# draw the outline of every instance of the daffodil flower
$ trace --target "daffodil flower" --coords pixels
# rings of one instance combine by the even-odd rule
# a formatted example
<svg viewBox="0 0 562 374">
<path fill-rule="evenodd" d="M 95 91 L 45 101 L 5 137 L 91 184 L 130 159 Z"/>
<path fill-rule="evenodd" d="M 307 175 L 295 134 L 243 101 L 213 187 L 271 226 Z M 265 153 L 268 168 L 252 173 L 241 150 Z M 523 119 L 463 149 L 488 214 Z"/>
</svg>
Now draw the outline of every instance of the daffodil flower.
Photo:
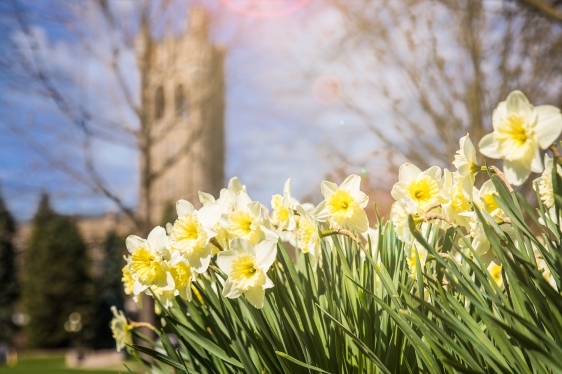
<svg viewBox="0 0 562 374">
<path fill-rule="evenodd" d="M 268 223 L 261 214 L 261 206 L 259 202 L 251 200 L 246 192 L 240 191 L 236 196 L 235 205 L 235 209 L 229 216 L 227 226 L 227 230 L 230 237 L 235 237 L 247 240 L 251 245 L 255 245 L 259 242 L 264 239 L 264 234 L 261 228 L 261 226 Z"/>
<path fill-rule="evenodd" d="M 175 289 L 174 296 L 178 295 L 185 300 L 190 301 L 192 300 L 192 292 L 191 285 L 196 279 L 196 274 L 190 265 L 184 258 L 178 257 L 177 260 L 172 262 L 173 266 L 170 267 L 170 271 L 174 280 L 175 284 Z"/>
<path fill-rule="evenodd" d="M 326 181 L 323 181 L 321 186 L 323 195 L 325 200 L 314 209 L 313 214 L 318 220 L 322 220 L 330 218 L 337 227 L 342 228 L 346 226 L 360 233 L 366 232 L 368 228 L 368 220 L 367 215 L 364 209 L 368 202 L 368 198 L 366 194 L 360 190 L 360 186 L 361 178 L 356 175 L 351 175 L 345 179 L 341 185 Z"/>
<path fill-rule="evenodd" d="M 459 143 L 460 148 L 455 155 L 453 163 L 457 170 L 458 175 L 460 176 L 459 180 L 463 182 L 461 185 L 465 195 L 470 200 L 472 200 L 472 188 L 475 182 L 475 174 L 481 168 L 478 164 L 476 156 L 476 150 L 468 134 L 460 138 Z"/>
<path fill-rule="evenodd" d="M 124 260 L 125 259 L 127 263 L 126 264 L 122 269 L 122 273 L 123 275 L 121 280 L 122 280 L 124 288 L 124 294 L 129 295 L 133 294 L 133 286 L 135 282 L 131 274 L 130 268 L 131 256 L 124 256 Z"/>
<path fill-rule="evenodd" d="M 493 217 L 505 215 L 495 200 L 494 196 L 499 196 L 495 187 L 492 180 L 488 180 L 481 186 L 480 190 L 473 188 L 473 194 L 474 200 L 480 209 L 484 209 Z"/>
<path fill-rule="evenodd" d="M 396 200 L 401 200 L 405 197 L 408 197 L 415 202 L 419 209 L 422 211 L 432 204 L 438 202 L 442 186 L 441 168 L 434 166 L 422 172 L 419 168 L 414 165 L 409 163 L 404 163 L 399 170 L 399 181 L 393 187 L 391 193 L 392 197 Z"/>
<path fill-rule="evenodd" d="M 488 265 L 487 269 L 493 279 L 500 288 L 503 288 L 503 281 L 501 271 L 502 267 L 501 264 L 497 264 L 493 262 L 492 262 Z"/>
<path fill-rule="evenodd" d="M 137 295 L 153 285 L 161 288 L 165 290 L 174 290 L 174 282 L 167 263 L 162 256 L 167 256 L 166 241 L 166 232 L 164 228 L 160 227 L 156 227 L 151 232 L 146 240 L 134 235 L 129 236 L 126 240 L 126 246 L 131 255 L 130 268 L 131 275 L 135 281 L 133 285 L 133 293 Z"/>
<path fill-rule="evenodd" d="M 414 241 L 412 245 L 407 252 L 407 258 L 406 258 L 410 274 L 413 279 L 417 279 L 417 271 L 416 250 L 417 252 L 417 257 L 419 260 L 422 270 L 425 265 L 427 258 L 427 250 L 421 244 L 416 241 Z"/>
<path fill-rule="evenodd" d="M 279 229 L 293 230 L 296 226 L 294 211 L 296 205 L 298 205 L 298 201 L 291 198 L 291 180 L 290 178 L 284 183 L 283 196 L 278 194 L 273 196 L 271 203 L 273 212 L 272 217 L 272 223 L 279 226 Z"/>
<path fill-rule="evenodd" d="M 171 244 L 178 253 L 174 258 L 177 259 L 180 255 L 185 258 L 194 270 L 199 273 L 206 271 L 213 253 L 214 245 L 209 242 L 213 237 L 217 236 L 217 232 L 214 228 L 221 216 L 221 209 L 219 205 L 215 203 L 206 205 L 198 211 L 194 209 L 193 205 L 185 200 L 179 200 L 176 205 L 178 217 L 173 226 L 171 234 Z M 174 261 L 174 266 L 178 262 Z"/>
<path fill-rule="evenodd" d="M 535 183 L 538 183 L 539 188 L 539 192 L 542 202 L 549 210 L 555 206 L 554 201 L 554 194 L 552 180 L 552 176 L 553 160 L 545 153 L 544 164 L 545 166 L 543 174 L 533 182 L 533 186 L 535 189 Z M 558 174 L 562 177 L 562 167 L 557 164 L 557 170 Z"/>
<path fill-rule="evenodd" d="M 220 205 L 222 214 L 226 214 L 227 215 L 235 209 L 235 198 L 237 194 L 241 191 L 246 192 L 246 187 L 243 185 L 241 183 L 237 177 L 234 177 L 229 180 L 228 188 L 221 189 L 220 193 L 219 198 L 215 200 L 214 196 L 208 193 L 199 191 L 198 193 L 200 201 L 204 206 L 208 204 L 216 203 Z"/>
<path fill-rule="evenodd" d="M 460 148 L 457 152 L 454 157 L 453 165 L 456 167 L 459 174 L 464 177 L 472 173 L 476 167 L 478 169 L 478 164 L 476 156 L 476 151 L 474 146 L 468 134 L 460 138 L 459 143 Z"/>
<path fill-rule="evenodd" d="M 400 200 L 394 202 L 391 209 L 391 215 L 394 228 L 398 238 L 402 241 L 406 243 L 412 243 L 413 237 L 408 226 L 407 219 L 409 215 L 417 215 L 419 210 L 417 204 L 409 197 L 405 196 Z"/>
<path fill-rule="evenodd" d="M 133 328 L 128 322 L 122 311 L 118 311 L 115 306 L 111 306 L 111 311 L 114 316 L 110 323 L 110 327 L 114 338 L 116 342 L 116 348 L 118 353 L 124 348 L 130 349 L 125 344 L 133 344 L 132 336 L 131 332 Z"/>
<path fill-rule="evenodd" d="M 469 218 L 460 214 L 463 213 L 468 212 L 473 208 L 469 197 L 465 192 L 463 186 L 467 188 L 470 184 L 470 190 L 474 189 L 471 182 L 467 185 L 466 180 L 471 181 L 469 174 L 463 177 L 459 174 L 455 174 L 446 169 L 444 170 L 443 187 L 442 195 L 445 201 L 442 204 L 443 213 L 458 225 L 468 227 L 469 223 Z M 442 228 L 445 229 L 449 227 L 449 225 L 446 221 L 442 220 Z"/>
<path fill-rule="evenodd" d="M 559 137 L 562 131 L 562 116 L 558 108 L 548 105 L 534 107 L 521 91 L 512 91 L 505 101 L 500 103 L 493 113 L 492 123 L 494 132 L 483 137 L 479 144 L 480 152 L 487 157 L 504 160 L 504 172 L 508 181 L 514 185 L 519 186 L 527 179 L 531 171 L 539 173 L 543 171 L 539 148 L 546 149 Z"/>
<path fill-rule="evenodd" d="M 374 256 L 378 245 L 379 235 L 379 229 L 378 227 L 374 228 L 369 227 L 367 231 L 367 232 L 361 234 L 368 244 L 370 239 L 370 242 L 372 251 L 371 256 Z M 360 255 L 363 259 L 365 257 L 365 253 L 362 251 L 360 251 Z"/>
<path fill-rule="evenodd" d="M 470 218 L 469 227 L 470 227 L 469 234 L 473 239 L 471 245 L 473 249 L 479 256 L 484 264 L 487 266 L 498 257 L 497 256 L 492 248 L 483 226 L 484 224 L 488 225 L 488 222 L 482 222 L 475 211 L 468 213 L 463 213 Z M 503 231 L 512 238 L 516 235 L 511 225 L 506 223 L 499 226 Z M 462 247 L 466 247 L 465 243 L 461 239 L 460 243 Z"/>
<path fill-rule="evenodd" d="M 317 225 L 317 220 L 310 214 L 305 211 L 302 206 L 297 206 L 297 210 L 300 218 L 299 223 L 300 248 L 303 253 L 310 253 L 311 257 L 311 264 L 314 272 L 315 271 L 321 254 L 320 237 Z"/>
<path fill-rule="evenodd" d="M 277 251 L 276 242 L 271 240 L 265 240 L 254 246 L 250 245 L 245 239 L 237 238 L 232 238 L 230 245 L 231 250 L 220 252 L 217 256 L 217 263 L 220 269 L 228 275 L 228 280 L 225 282 L 222 295 L 228 298 L 237 298 L 243 294 L 252 305 L 259 309 L 263 308 L 264 302 L 265 290 L 274 286 L 273 282 L 269 278 L 266 273 L 274 262 Z"/>
</svg>

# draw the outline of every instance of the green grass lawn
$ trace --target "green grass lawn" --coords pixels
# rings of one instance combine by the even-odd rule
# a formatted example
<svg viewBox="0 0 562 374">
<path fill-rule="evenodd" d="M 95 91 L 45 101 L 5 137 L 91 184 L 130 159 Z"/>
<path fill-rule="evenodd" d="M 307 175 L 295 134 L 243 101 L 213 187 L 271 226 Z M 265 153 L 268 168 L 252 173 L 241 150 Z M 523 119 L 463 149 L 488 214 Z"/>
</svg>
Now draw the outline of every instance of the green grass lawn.
<svg viewBox="0 0 562 374">
<path fill-rule="evenodd" d="M 0 374 L 50 374 L 91 374 L 95 373 L 112 374 L 128 374 L 127 370 L 123 365 L 123 369 L 114 370 L 94 369 L 86 369 L 66 368 L 63 356 L 55 356 L 57 357 L 42 358 L 24 357 L 20 359 L 15 367 L 11 368 L 4 366 L 0 366 Z M 131 365 L 127 364 L 133 371 L 134 369 Z"/>
</svg>

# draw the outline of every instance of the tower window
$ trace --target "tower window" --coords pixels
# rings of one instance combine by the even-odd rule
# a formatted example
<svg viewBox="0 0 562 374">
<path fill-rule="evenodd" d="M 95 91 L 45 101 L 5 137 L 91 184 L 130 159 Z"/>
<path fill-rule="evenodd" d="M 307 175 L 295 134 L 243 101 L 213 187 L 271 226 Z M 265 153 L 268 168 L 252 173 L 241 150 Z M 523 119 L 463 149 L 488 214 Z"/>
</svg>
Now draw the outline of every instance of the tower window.
<svg viewBox="0 0 562 374">
<path fill-rule="evenodd" d="M 156 90 L 155 97 L 155 119 L 160 119 L 163 117 L 164 113 L 164 109 L 165 105 L 163 87 L 161 86 Z"/>
<path fill-rule="evenodd" d="M 175 100 L 176 113 L 177 117 L 183 118 L 187 118 L 188 114 L 188 106 L 186 97 L 184 91 L 183 85 L 179 84 L 176 89 Z"/>
</svg>

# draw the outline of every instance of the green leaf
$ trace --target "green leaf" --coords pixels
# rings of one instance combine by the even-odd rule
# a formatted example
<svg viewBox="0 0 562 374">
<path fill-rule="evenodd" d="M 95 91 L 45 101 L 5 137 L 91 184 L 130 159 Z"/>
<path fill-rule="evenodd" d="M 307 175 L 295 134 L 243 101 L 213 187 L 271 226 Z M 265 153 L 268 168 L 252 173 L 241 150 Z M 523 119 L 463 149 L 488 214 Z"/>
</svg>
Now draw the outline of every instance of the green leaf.
<svg viewBox="0 0 562 374">
<path fill-rule="evenodd" d="M 300 366 L 313 370 L 324 373 L 326 373 L 330 374 L 330 372 L 321 369 L 314 366 L 309 365 L 298 360 L 282 352 L 276 351 L 275 353 L 281 357 L 282 357 Z"/>
</svg>

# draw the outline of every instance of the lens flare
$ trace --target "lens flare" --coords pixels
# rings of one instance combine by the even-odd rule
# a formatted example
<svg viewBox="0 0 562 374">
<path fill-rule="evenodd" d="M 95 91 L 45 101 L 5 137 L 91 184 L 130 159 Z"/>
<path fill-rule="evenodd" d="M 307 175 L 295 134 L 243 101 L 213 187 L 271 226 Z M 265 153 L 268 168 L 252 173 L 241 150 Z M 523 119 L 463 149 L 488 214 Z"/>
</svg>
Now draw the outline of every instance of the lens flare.
<svg viewBox="0 0 562 374">
<path fill-rule="evenodd" d="M 311 0 L 221 0 L 222 3 L 231 9 L 242 14 L 253 17 L 262 18 L 272 18 L 282 16 L 293 12 L 301 8 Z"/>
<path fill-rule="evenodd" d="M 322 75 L 316 79 L 312 87 L 312 93 L 315 99 L 320 103 L 325 105 L 329 105 L 334 103 L 338 101 L 342 94 L 342 87 L 340 81 L 335 77 L 331 75 Z"/>
</svg>

